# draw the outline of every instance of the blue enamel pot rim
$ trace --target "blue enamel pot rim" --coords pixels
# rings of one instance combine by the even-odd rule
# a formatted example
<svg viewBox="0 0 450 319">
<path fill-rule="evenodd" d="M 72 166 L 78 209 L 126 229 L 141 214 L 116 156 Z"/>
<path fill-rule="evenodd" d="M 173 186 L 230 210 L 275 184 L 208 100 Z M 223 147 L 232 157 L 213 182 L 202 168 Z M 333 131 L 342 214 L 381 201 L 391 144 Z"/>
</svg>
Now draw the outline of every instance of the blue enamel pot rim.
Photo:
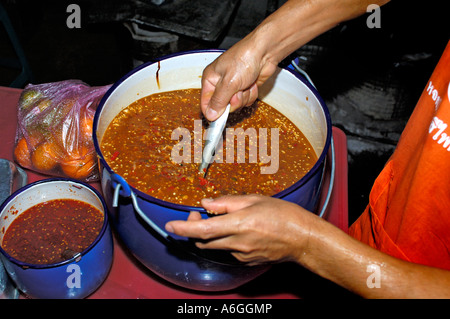
<svg viewBox="0 0 450 319">
<path fill-rule="evenodd" d="M 93 130 L 93 134 L 94 146 L 102 166 L 105 167 L 109 174 L 119 176 L 111 168 L 105 160 L 102 154 L 97 137 L 97 128 L 100 115 L 107 100 L 113 93 L 117 87 L 134 74 L 149 66 L 161 61 L 184 55 L 208 53 L 222 53 L 226 50 L 214 49 L 207 49 L 205 50 L 199 50 L 183 51 L 163 56 L 159 58 L 141 65 L 132 70 L 115 82 L 104 95 L 99 104 L 94 115 Z M 325 103 L 313 85 L 298 73 L 286 68 L 281 69 L 290 73 L 307 86 L 317 99 L 324 112 L 327 128 L 325 144 L 322 152 L 313 166 L 302 178 L 289 187 L 276 194 L 271 196 L 277 198 L 282 198 L 304 185 L 311 177 L 315 175 L 325 161 L 330 145 L 332 128 L 331 123 L 331 117 L 328 109 Z M 135 188 L 127 184 L 126 186 L 140 197 L 151 203 L 170 208 L 175 210 L 188 212 L 193 211 L 197 211 L 203 214 L 207 214 L 207 212 L 203 207 L 183 205 L 161 200 L 157 198 L 142 192 Z M 121 177 L 122 183 L 127 182 Z M 130 196 L 128 194 L 124 196 Z"/>
<path fill-rule="evenodd" d="M 108 220 L 107 207 L 105 202 L 102 196 L 96 189 L 89 185 L 81 181 L 76 180 L 67 178 L 49 178 L 34 182 L 24 186 L 13 193 L 1 204 L 0 208 L 0 212 L 3 212 L 3 210 L 8 204 L 12 200 L 28 189 L 42 184 L 54 182 L 67 182 L 80 185 L 80 186 L 85 187 L 94 192 L 94 193 L 99 199 L 101 201 L 104 212 L 103 211 L 104 221 L 102 227 L 99 233 L 93 242 L 84 250 L 73 257 L 69 259 L 57 263 L 49 264 L 32 264 L 20 261 L 11 256 L 0 246 L 0 252 L 11 262 L 23 268 L 38 269 L 56 268 L 77 261 L 81 257 L 89 252 L 102 238 L 107 228 L 108 224 Z"/>
</svg>

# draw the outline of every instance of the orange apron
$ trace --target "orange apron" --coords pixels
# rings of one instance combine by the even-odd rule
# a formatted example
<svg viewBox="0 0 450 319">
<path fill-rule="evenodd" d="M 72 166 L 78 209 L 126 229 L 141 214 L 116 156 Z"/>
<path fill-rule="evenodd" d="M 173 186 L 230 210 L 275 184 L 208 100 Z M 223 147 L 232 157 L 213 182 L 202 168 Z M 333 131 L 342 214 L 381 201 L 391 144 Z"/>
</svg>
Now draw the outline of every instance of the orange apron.
<svg viewBox="0 0 450 319">
<path fill-rule="evenodd" d="M 450 270 L 450 95 L 450 40 L 445 50 L 422 94 L 402 134 L 395 151 L 376 180 L 371 191 L 367 208 L 355 223 L 349 228 L 349 234 L 359 240 L 392 256 L 413 262 Z"/>
</svg>

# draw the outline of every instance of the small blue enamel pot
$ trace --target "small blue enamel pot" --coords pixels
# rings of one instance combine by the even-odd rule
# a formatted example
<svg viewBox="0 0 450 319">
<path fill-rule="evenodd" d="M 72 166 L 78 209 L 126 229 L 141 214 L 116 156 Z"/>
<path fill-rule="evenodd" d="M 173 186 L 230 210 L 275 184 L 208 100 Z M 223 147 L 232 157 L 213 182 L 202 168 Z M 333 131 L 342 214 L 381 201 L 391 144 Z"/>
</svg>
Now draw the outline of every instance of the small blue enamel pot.
<svg viewBox="0 0 450 319">
<path fill-rule="evenodd" d="M 78 181 L 61 178 L 51 178 L 26 185 L 7 198 L 0 208 L 0 256 L 9 275 L 19 289 L 30 298 L 62 299 L 77 298 L 84 298 L 96 290 L 105 280 L 111 267 L 113 258 L 113 244 L 112 235 L 108 220 L 107 207 L 99 193 L 89 185 Z M 55 264 L 29 264 L 16 259 L 9 255 L 1 246 L 4 236 L 12 222 L 22 213 L 33 206 L 43 202 L 57 199 L 71 199 L 88 203 L 103 213 L 104 219 L 102 227 L 97 237 L 85 250 L 69 259 Z"/>
<path fill-rule="evenodd" d="M 234 260 L 228 252 L 196 249 L 189 238 L 172 235 L 164 231 L 165 224 L 172 220 L 186 220 L 190 211 L 199 211 L 203 218 L 210 218 L 204 208 L 175 204 L 158 199 L 129 186 L 125 179 L 114 172 L 102 154 L 100 147 L 105 131 L 113 119 L 126 107 L 137 100 L 155 93 L 192 88 L 201 88 L 201 78 L 204 68 L 218 57 L 223 52 L 218 50 L 205 50 L 180 53 L 164 57 L 157 62 L 144 64 L 130 72 L 112 86 L 104 96 L 97 109 L 94 119 L 94 143 L 99 159 L 103 194 L 109 209 L 112 224 L 123 241 L 135 257 L 152 271 L 173 284 L 190 289 L 205 291 L 222 291 L 236 288 L 257 277 L 267 270 L 269 266 L 251 267 Z M 260 88 L 259 98 L 285 115 L 300 128 L 312 145 L 318 157 L 314 167 L 297 183 L 273 196 L 297 203 L 312 211 L 316 208 L 321 190 L 326 156 L 330 145 L 331 133 L 331 121 L 327 107 L 313 86 L 297 74 L 286 69 L 280 69 Z"/>
</svg>

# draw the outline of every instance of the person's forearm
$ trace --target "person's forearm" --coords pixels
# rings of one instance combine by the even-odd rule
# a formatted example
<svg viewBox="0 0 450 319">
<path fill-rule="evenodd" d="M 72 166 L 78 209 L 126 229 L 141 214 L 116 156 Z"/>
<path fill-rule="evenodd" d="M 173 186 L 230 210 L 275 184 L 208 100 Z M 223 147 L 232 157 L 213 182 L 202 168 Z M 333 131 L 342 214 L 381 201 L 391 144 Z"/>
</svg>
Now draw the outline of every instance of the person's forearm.
<svg viewBox="0 0 450 319">
<path fill-rule="evenodd" d="M 387 0 L 290 0 L 268 17 L 246 37 L 252 41 L 262 57 L 263 62 L 267 60 L 276 65 L 287 56 L 314 38 L 334 27 L 341 22 L 354 18 L 365 13 L 369 4 L 375 4 L 382 5 L 388 2 Z"/>
<path fill-rule="evenodd" d="M 325 221 L 320 221 L 311 232 L 308 248 L 300 258 L 299 263 L 312 271 L 365 298 L 450 298 L 450 272 L 448 271 L 407 262 L 390 256 L 368 246 L 350 237 L 340 230 Z"/>
</svg>

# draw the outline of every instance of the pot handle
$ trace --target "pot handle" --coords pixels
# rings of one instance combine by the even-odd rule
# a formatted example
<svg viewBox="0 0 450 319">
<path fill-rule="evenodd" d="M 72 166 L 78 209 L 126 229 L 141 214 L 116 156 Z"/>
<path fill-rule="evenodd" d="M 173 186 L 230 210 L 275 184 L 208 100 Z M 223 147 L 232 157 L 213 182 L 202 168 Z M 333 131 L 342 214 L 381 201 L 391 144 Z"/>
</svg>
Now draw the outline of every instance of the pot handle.
<svg viewBox="0 0 450 319">
<path fill-rule="evenodd" d="M 330 179 L 328 188 L 327 195 L 321 209 L 319 214 L 317 215 L 322 218 L 323 218 L 324 215 L 328 207 L 329 201 L 333 190 L 335 174 L 335 152 L 334 145 L 333 136 L 331 136 L 330 150 L 331 154 L 331 164 Z"/>
<path fill-rule="evenodd" d="M 115 173 L 112 173 L 110 177 L 112 182 L 112 186 L 115 190 L 114 193 L 113 204 L 115 203 L 117 206 L 118 200 L 118 198 L 119 194 L 125 197 L 130 197 L 132 192 L 130 187 L 123 177 Z M 122 188 L 122 190 L 119 189 Z"/>
<path fill-rule="evenodd" d="M 171 238 L 169 234 L 163 230 L 156 224 L 140 209 L 136 196 L 127 183 L 120 175 L 116 174 L 112 174 L 111 178 L 113 182 L 114 193 L 112 207 L 118 207 L 119 194 L 125 197 L 131 197 L 132 203 L 135 210 L 138 214 L 150 227 L 164 238 L 169 239 Z M 122 192 L 120 191 L 122 187 Z"/>
<path fill-rule="evenodd" d="M 320 211 L 321 212 L 317 215 L 322 218 L 328 207 L 330 197 L 331 197 L 332 192 L 334 183 L 335 171 L 335 153 L 333 137 L 331 134 L 331 144 L 330 148 L 331 154 L 331 172 L 329 185 L 327 195 L 324 203 Z M 291 61 L 291 65 L 293 66 L 294 70 L 301 74 L 314 88 L 316 88 L 312 80 L 308 74 L 302 69 L 300 68 L 298 64 L 299 58 L 297 58 Z"/>
</svg>

